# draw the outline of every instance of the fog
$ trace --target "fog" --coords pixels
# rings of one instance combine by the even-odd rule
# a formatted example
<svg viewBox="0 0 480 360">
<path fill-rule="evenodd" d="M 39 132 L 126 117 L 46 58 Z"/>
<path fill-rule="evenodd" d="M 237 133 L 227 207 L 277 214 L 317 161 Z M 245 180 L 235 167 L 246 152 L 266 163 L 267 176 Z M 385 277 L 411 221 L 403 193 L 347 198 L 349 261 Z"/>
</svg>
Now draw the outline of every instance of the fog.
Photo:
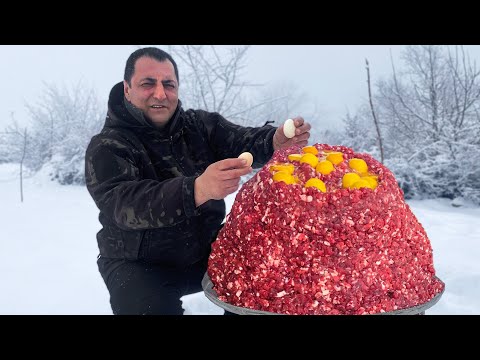
<svg viewBox="0 0 480 360">
<path fill-rule="evenodd" d="M 338 126 L 342 118 L 348 110 L 354 112 L 359 104 L 368 98 L 366 80 L 365 59 L 369 59 L 372 81 L 374 83 L 391 72 L 390 52 L 395 63 L 399 62 L 404 45 L 253 45 L 247 55 L 247 67 L 244 72 L 245 80 L 262 84 L 273 82 L 292 82 L 318 106 L 321 119 L 314 119 L 328 127 Z M 125 63 L 130 53 L 136 49 L 136 45 L 0 45 L 0 65 L 3 70 L 4 82 L 0 98 L 0 131 L 9 123 L 13 117 L 22 124 L 28 122 L 28 114 L 25 109 L 25 104 L 29 103 L 34 105 L 41 101 L 45 83 L 72 86 L 81 81 L 86 86 L 95 89 L 99 98 L 106 103 L 110 89 L 117 82 L 122 80 Z M 480 59 L 480 45 L 471 45 L 465 47 L 473 59 Z"/>
</svg>

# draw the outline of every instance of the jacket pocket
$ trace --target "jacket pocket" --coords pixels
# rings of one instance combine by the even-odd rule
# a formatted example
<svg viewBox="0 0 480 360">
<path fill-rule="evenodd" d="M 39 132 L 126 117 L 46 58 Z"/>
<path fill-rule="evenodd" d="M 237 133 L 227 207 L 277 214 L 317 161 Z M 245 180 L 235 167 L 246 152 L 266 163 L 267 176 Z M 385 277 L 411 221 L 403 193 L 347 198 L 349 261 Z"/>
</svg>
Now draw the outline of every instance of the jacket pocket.
<svg viewBox="0 0 480 360">
<path fill-rule="evenodd" d="M 193 264 L 201 258 L 201 245 L 198 238 L 191 233 L 184 233 L 170 229 L 149 230 L 145 236 L 144 243 L 149 246 L 142 250 L 143 259 L 148 262 L 159 263 L 173 267 L 184 267 Z"/>
<path fill-rule="evenodd" d="M 100 255 L 107 258 L 117 259 L 121 259 L 125 258 L 125 241 L 123 237 L 122 231 L 115 227 L 105 227 L 97 234 L 97 238 L 98 246 L 100 251 Z"/>
<path fill-rule="evenodd" d="M 123 258 L 127 260 L 134 261 L 139 259 L 140 250 L 146 231 L 144 230 L 142 231 L 129 231 L 131 232 L 122 231 L 122 242 L 121 246 L 123 247 L 123 254 L 124 254 Z"/>
</svg>

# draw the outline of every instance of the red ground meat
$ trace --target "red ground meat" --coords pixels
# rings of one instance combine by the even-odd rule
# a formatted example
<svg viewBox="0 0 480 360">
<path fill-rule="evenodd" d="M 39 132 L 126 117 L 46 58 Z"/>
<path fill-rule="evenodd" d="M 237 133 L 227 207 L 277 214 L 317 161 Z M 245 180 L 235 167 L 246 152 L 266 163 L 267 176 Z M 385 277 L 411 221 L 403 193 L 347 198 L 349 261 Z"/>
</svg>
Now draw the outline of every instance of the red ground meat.
<svg viewBox="0 0 480 360">
<path fill-rule="evenodd" d="M 323 193 L 315 188 L 306 188 L 301 184 L 288 185 L 283 182 L 274 182 L 269 167 L 274 164 L 288 163 L 288 155 L 303 152 L 299 146 L 276 152 L 270 162 L 240 189 L 224 226 L 213 245 L 208 267 L 208 273 L 220 300 L 239 307 L 285 314 L 371 314 L 403 309 L 426 303 L 443 290 L 444 284 L 435 277 L 431 244 L 424 229 L 410 209 L 392 173 L 383 165 L 367 154 L 359 154 L 345 147 L 316 144 L 316 149 L 338 151 L 344 153 L 344 161 L 336 166 L 330 175 L 317 174 L 309 165 L 296 163 L 295 175 L 303 182 L 315 175 L 326 184 L 327 192 Z M 352 170 L 347 166 L 350 158 L 361 158 L 368 164 L 369 172 L 378 176 L 378 186 L 374 189 L 342 189 L 342 176 Z"/>
</svg>

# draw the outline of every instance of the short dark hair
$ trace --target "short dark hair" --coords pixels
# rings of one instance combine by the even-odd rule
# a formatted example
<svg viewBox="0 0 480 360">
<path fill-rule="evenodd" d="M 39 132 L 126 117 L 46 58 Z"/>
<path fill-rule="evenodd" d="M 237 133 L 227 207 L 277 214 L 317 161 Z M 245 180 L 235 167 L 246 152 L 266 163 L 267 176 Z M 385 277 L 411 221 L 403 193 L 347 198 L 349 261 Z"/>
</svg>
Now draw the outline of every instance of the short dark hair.
<svg viewBox="0 0 480 360">
<path fill-rule="evenodd" d="M 169 61 L 173 64 L 175 73 L 178 82 L 179 84 L 179 79 L 178 68 L 176 63 L 173 59 L 171 55 L 164 51 L 158 48 L 152 47 L 148 47 L 146 48 L 142 48 L 137 50 L 130 55 L 126 63 L 125 71 L 124 75 L 124 79 L 131 87 L 131 80 L 135 70 L 135 65 L 138 59 L 144 57 L 149 57 L 154 59 L 160 62 Z"/>
</svg>

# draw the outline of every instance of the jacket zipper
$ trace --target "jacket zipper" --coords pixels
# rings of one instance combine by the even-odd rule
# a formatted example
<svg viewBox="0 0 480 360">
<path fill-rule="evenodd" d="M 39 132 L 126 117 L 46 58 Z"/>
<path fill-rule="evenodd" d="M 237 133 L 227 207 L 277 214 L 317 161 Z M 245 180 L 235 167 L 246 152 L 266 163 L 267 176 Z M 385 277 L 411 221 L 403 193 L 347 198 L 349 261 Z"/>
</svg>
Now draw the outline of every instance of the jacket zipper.
<svg viewBox="0 0 480 360">
<path fill-rule="evenodd" d="M 170 136 L 170 141 L 172 157 L 174 158 L 176 163 L 184 176 L 192 176 L 188 174 L 190 173 L 189 172 L 185 171 L 184 167 L 182 166 L 180 162 L 177 158 L 175 154 L 174 149 L 173 136 Z"/>
</svg>

